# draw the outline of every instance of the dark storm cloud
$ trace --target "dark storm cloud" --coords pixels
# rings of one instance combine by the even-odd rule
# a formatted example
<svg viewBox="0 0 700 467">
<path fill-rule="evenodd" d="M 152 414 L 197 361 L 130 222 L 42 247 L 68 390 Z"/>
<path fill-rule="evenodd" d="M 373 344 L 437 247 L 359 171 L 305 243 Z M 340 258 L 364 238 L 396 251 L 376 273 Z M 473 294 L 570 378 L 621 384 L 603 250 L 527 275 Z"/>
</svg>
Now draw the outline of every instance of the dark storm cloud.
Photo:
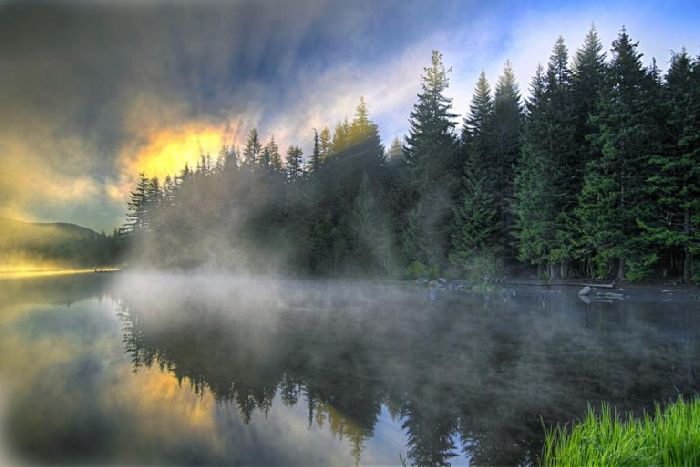
<svg viewBox="0 0 700 467">
<path fill-rule="evenodd" d="M 349 62 L 374 63 L 386 58 L 395 48 L 430 28 L 424 19 L 432 8 L 428 2 L 371 1 L 349 2 L 314 0 L 310 1 L 109 3 L 105 2 L 12 2 L 0 4 L 0 152 L 7 165 L 0 179 L 0 215 L 26 214 L 58 218 L 67 213 L 90 225 L 110 225 L 120 210 L 106 194 L 103 186 L 119 177 L 121 151 L 137 147 L 148 132 L 143 128 L 162 128 L 192 120 L 223 122 L 235 115 L 248 126 L 260 123 L 273 112 L 285 112 L 294 98 L 293 88 L 306 86 L 309 76 Z M 32 173 L 20 173 L 29 167 Z"/>
<path fill-rule="evenodd" d="M 686 44 L 692 52 L 697 43 L 697 5 L 685 3 L 660 14 L 657 3 L 587 1 L 576 5 L 533 2 L 451 0 L 447 1 L 356 0 L 147 2 L 73 1 L 0 1 L 0 216 L 70 221 L 109 230 L 120 221 L 131 176 L 137 171 L 144 152 L 165 129 L 180 134 L 203 127 L 235 132 L 238 143 L 246 130 L 256 125 L 266 137 L 273 133 L 280 144 L 309 145 L 312 127 L 332 126 L 343 116 L 351 114 L 359 96 L 364 95 L 385 139 L 403 134 L 422 70 L 433 48 L 445 51 L 445 61 L 454 68 L 451 87 L 457 112 L 465 111 L 477 74 L 484 68 L 493 82 L 507 57 L 511 59 L 524 93 L 537 61 L 545 60 L 557 35 L 577 32 L 569 45 L 576 48 L 592 20 L 596 22 L 604 42 L 609 43 L 622 23 L 627 24 L 647 56 L 663 57 L 668 50 Z"/>
</svg>

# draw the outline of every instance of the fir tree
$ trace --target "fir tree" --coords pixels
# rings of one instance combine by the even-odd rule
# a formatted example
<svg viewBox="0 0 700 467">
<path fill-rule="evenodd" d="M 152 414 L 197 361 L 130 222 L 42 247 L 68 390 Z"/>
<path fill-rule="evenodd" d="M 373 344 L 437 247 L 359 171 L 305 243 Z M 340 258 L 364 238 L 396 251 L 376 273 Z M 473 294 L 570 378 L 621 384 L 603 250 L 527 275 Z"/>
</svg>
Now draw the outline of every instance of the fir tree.
<svg viewBox="0 0 700 467">
<path fill-rule="evenodd" d="M 387 159 L 391 162 L 397 162 L 403 159 L 403 150 L 401 141 L 397 136 L 392 141 L 392 143 L 387 153 Z"/>
<path fill-rule="evenodd" d="M 540 266 L 548 263 L 550 279 L 567 275 L 568 265 L 573 255 L 568 231 L 580 188 L 577 176 L 580 171 L 575 143 L 575 119 L 572 89 L 572 74 L 567 64 L 568 55 L 564 40 L 560 37 L 556 42 L 545 73 L 539 71 L 533 82 L 532 95 L 528 105 L 528 120 L 524 137 L 523 152 L 520 163 L 519 185 L 515 205 L 521 211 L 515 224 L 520 257 Z M 529 212 L 536 208 L 538 213 Z"/>
<path fill-rule="evenodd" d="M 328 127 L 324 127 L 321 131 L 319 135 L 319 145 L 321 162 L 324 163 L 328 161 L 332 157 L 333 153 L 333 147 L 332 138 Z"/>
<path fill-rule="evenodd" d="M 368 175 L 364 174 L 350 214 L 351 218 L 351 230 L 353 238 L 353 247 L 356 252 L 356 257 L 364 270 L 369 271 L 373 270 L 385 273 L 391 272 L 392 264 L 392 240 L 391 231 L 384 211 L 381 207 L 378 199 L 371 188 Z"/>
<path fill-rule="evenodd" d="M 572 69 L 572 86 L 574 113 L 576 124 L 574 138 L 577 151 L 577 171 L 572 166 L 572 189 L 576 189 L 580 193 L 583 183 L 583 178 L 587 164 L 591 161 L 600 157 L 599 147 L 591 143 L 587 136 L 594 132 L 591 116 L 596 112 L 599 96 L 603 90 L 607 67 L 605 50 L 598 36 L 595 26 L 591 26 L 585 38 L 584 43 L 576 52 Z M 575 213 L 567 212 L 558 232 L 558 244 L 561 251 L 567 253 L 566 258 L 572 257 L 578 260 L 582 267 L 582 273 L 589 276 L 593 273 L 591 265 L 591 247 L 586 245 L 579 218 Z"/>
<path fill-rule="evenodd" d="M 547 160 L 539 142 L 547 136 L 546 89 L 546 82 L 543 67 L 539 64 L 530 87 L 530 96 L 526 103 L 527 118 L 524 130 L 522 151 L 517 164 L 515 180 L 515 195 L 514 206 L 516 215 L 514 229 L 515 235 L 518 241 L 518 259 L 537 266 L 539 271 L 547 262 L 547 236 L 551 236 L 551 222 L 548 216 L 546 190 L 547 178 L 543 176 L 547 169 Z"/>
<path fill-rule="evenodd" d="M 480 257 L 494 257 L 496 253 L 494 249 L 494 237 L 498 230 L 497 215 L 492 194 L 486 187 L 484 178 L 469 173 L 465 176 L 464 185 L 464 195 L 460 204 L 455 211 L 455 220 L 456 228 L 452 236 L 452 247 L 450 258 L 453 265 L 463 272 L 469 270 L 473 261 Z"/>
<path fill-rule="evenodd" d="M 495 189 L 494 176 L 497 169 L 494 154 L 494 106 L 489 85 L 483 70 L 478 79 L 468 114 L 465 118 L 462 133 L 462 145 L 466 160 L 460 202 L 454 212 L 455 230 L 451 237 L 452 247 L 450 258 L 453 265 L 464 272 L 473 258 L 488 252 L 492 253 L 496 241 L 495 237 L 499 230 L 497 214 L 494 199 Z"/>
<path fill-rule="evenodd" d="M 650 194 L 657 209 L 655 214 L 646 226 L 647 236 L 651 243 L 682 254 L 682 278 L 687 282 L 693 277 L 693 256 L 700 248 L 700 154 L 700 70 L 697 61 L 694 65 L 687 53 L 683 50 L 672 56 L 670 67 L 666 77 L 662 97 L 665 119 L 665 144 L 660 153 L 651 156 L 649 161 L 653 170 L 648 180 Z"/>
<path fill-rule="evenodd" d="M 350 129 L 350 123 L 347 118 L 342 122 L 338 123 L 335 128 L 333 136 L 332 149 L 332 154 L 338 154 L 344 150 L 348 146 L 348 142 Z"/>
<path fill-rule="evenodd" d="M 120 230 L 121 234 L 128 234 L 142 231 L 146 229 L 148 225 L 147 212 L 148 195 L 150 187 L 150 181 L 143 172 L 140 173 L 136 187 L 130 194 L 130 198 L 127 204 L 128 209 L 126 216 L 126 222 Z"/>
<path fill-rule="evenodd" d="M 441 184 L 446 174 L 454 164 L 455 144 L 453 129 L 455 125 L 453 120 L 456 115 L 451 112 L 451 99 L 445 96 L 444 91 L 449 87 L 448 71 L 442 62 L 442 54 L 434 50 L 432 54 L 431 66 L 424 68 L 424 75 L 422 76 L 421 91 L 418 95 L 418 102 L 414 105 L 409 122 L 410 130 L 406 142 L 404 153 L 408 164 L 414 168 L 423 185 Z"/>
<path fill-rule="evenodd" d="M 510 62 L 507 62 L 495 88 L 492 131 L 493 165 L 494 171 L 488 178 L 484 178 L 484 182 L 489 179 L 493 179 L 493 200 L 497 217 L 498 229 L 497 234 L 500 239 L 500 250 L 509 260 L 514 257 L 511 245 L 514 243 L 511 234 L 513 223 L 513 217 L 510 209 L 513 203 L 514 193 L 514 167 L 521 149 L 520 140 L 522 117 L 522 108 L 520 100 L 520 92 Z"/>
<path fill-rule="evenodd" d="M 163 205 L 166 207 L 171 207 L 173 204 L 177 190 L 177 185 L 175 180 L 170 175 L 166 175 L 164 179 L 162 190 L 163 192 Z"/>
<path fill-rule="evenodd" d="M 590 117 L 596 110 L 599 96 L 603 88 L 607 66 L 606 61 L 606 55 L 594 25 L 592 26 L 586 36 L 583 46 L 577 50 L 572 69 L 572 81 L 573 103 L 575 109 L 576 123 L 576 131 L 575 136 L 576 144 L 579 149 L 579 156 L 580 174 L 582 175 L 588 161 L 598 156 L 596 149 L 586 138 L 594 129 Z"/>
<path fill-rule="evenodd" d="M 238 158 L 238 152 L 237 148 L 230 147 L 226 153 L 224 165 L 224 170 L 233 170 L 238 168 L 239 161 Z"/>
<path fill-rule="evenodd" d="M 546 204 L 551 208 L 548 214 L 553 221 L 551 237 L 546 239 L 550 245 L 548 261 L 550 265 L 550 279 L 568 275 L 569 262 L 573 259 L 572 240 L 570 233 L 570 225 L 581 188 L 581 167 L 578 160 L 578 153 L 575 140 L 576 130 L 576 119 L 572 85 L 573 77 L 568 65 L 568 52 L 562 37 L 557 40 L 546 74 L 546 105 L 549 130 L 546 139 L 541 142 L 547 165 L 542 176 L 548 179 L 546 195 L 550 198 Z"/>
<path fill-rule="evenodd" d="M 485 73 L 482 71 L 478 79 L 468 114 L 465 118 L 462 130 L 462 143 L 465 154 L 465 160 L 470 169 L 482 168 L 486 171 L 493 173 L 494 169 L 491 157 L 493 152 L 494 122 L 494 106 L 490 88 Z"/>
<path fill-rule="evenodd" d="M 303 151 L 297 146 L 289 146 L 287 151 L 286 168 L 286 174 L 288 182 L 294 182 L 301 179 L 304 175 L 303 166 Z"/>
<path fill-rule="evenodd" d="M 263 150 L 261 160 L 261 165 L 266 168 L 274 172 L 280 173 L 282 170 L 282 163 L 280 155 L 278 146 L 273 135 L 270 140 Z"/>
<path fill-rule="evenodd" d="M 250 168 L 258 164 L 261 154 L 261 145 L 257 130 L 258 129 L 253 128 L 249 132 L 246 145 L 243 153 L 244 157 L 243 161 L 244 165 Z"/>
<path fill-rule="evenodd" d="M 411 113 L 409 134 L 404 149 L 404 157 L 412 174 L 413 188 L 417 198 L 411 211 L 408 215 L 408 231 L 405 236 L 405 251 L 410 259 L 418 260 L 435 267 L 443 266 L 446 260 L 452 222 L 452 207 L 459 190 L 459 178 L 457 174 L 461 173 L 463 162 L 457 156 L 457 145 L 453 130 L 455 114 L 451 113 L 451 99 L 443 95 L 449 84 L 446 69 L 442 62 L 442 55 L 436 50 L 432 54 L 431 66 L 424 68 L 420 93 Z"/>
<path fill-rule="evenodd" d="M 311 158 L 309 162 L 309 173 L 316 173 L 320 168 L 322 163 L 321 156 L 319 140 L 319 136 L 318 132 L 314 128 L 314 140 Z"/>
<path fill-rule="evenodd" d="M 645 185 L 649 177 L 648 155 L 656 152 L 655 147 L 658 137 L 657 112 L 655 108 L 658 84 L 651 73 L 643 68 L 636 46 L 624 28 L 613 43 L 612 58 L 596 112 L 590 119 L 595 131 L 589 138 L 602 155 L 587 164 L 578 212 L 587 243 L 593 249 L 598 275 L 606 275 L 610 261 L 616 262 L 618 279 L 638 278 L 644 275 L 654 258 L 644 248 L 644 239 L 640 225 L 648 220 L 651 213 Z"/>
</svg>

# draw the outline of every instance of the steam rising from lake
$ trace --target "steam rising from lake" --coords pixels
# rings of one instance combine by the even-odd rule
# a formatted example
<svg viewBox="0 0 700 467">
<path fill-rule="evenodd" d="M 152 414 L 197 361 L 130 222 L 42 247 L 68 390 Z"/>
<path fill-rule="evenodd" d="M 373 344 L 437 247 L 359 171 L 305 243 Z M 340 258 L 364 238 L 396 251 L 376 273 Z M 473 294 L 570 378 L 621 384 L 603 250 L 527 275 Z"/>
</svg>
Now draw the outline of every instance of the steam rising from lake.
<svg viewBox="0 0 700 467">
<path fill-rule="evenodd" d="M 301 464 L 317 458 L 321 464 L 431 462 L 506 464 L 535 462 L 540 450 L 544 425 L 568 422 L 583 414 L 587 404 L 608 401 L 620 410 L 641 411 L 654 403 L 698 390 L 700 323 L 696 315 L 697 303 L 679 295 L 666 302 L 644 295 L 623 301 L 583 303 L 572 289 L 513 288 L 487 294 L 424 290 L 405 283 L 312 281 L 206 274 L 117 273 L 0 283 L 0 289 L 9 300 L 0 314 L 0 374 L 12 384 L 4 422 L 11 450 L 31 462 L 153 463 L 244 463 Z"/>
</svg>

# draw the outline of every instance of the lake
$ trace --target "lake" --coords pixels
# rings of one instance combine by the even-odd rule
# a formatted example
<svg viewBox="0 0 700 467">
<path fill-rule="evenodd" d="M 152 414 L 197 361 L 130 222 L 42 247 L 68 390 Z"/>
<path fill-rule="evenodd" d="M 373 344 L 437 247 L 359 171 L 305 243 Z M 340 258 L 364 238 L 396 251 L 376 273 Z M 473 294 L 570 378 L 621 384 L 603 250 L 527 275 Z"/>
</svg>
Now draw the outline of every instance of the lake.
<svg viewBox="0 0 700 467">
<path fill-rule="evenodd" d="M 379 464 L 529 465 L 538 462 L 545 428 L 582 417 L 587 406 L 607 401 L 620 411 L 640 413 L 661 401 L 700 391 L 700 301 L 690 294 L 633 291 L 625 300 L 579 299 L 576 288 L 518 287 L 487 293 L 431 291 L 403 283 L 314 281 L 198 275 L 116 273 L 75 275 L 0 281 L 0 464 L 277 464 L 330 465 Z"/>
</svg>

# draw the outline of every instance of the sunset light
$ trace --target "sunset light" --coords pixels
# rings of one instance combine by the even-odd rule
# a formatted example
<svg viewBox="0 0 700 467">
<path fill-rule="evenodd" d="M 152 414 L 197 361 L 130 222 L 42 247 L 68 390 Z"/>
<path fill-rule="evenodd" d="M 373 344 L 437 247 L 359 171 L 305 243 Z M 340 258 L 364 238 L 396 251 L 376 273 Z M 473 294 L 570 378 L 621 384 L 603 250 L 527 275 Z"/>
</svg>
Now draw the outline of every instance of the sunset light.
<svg viewBox="0 0 700 467">
<path fill-rule="evenodd" d="M 0 0 L 0 466 L 66 465 L 435 466 L 700 466 L 700 2 L 696 0 L 517 1 L 431 0 Z"/>
<path fill-rule="evenodd" d="M 213 161 L 217 158 L 223 144 L 229 145 L 237 143 L 237 134 L 229 132 L 228 135 L 224 126 L 192 124 L 175 129 L 166 129 L 148 136 L 147 141 L 132 154 L 124 154 L 126 169 L 130 174 L 143 172 L 150 177 L 157 176 L 162 178 L 168 175 L 174 176 L 180 173 L 186 164 L 193 170 L 199 162 L 202 155 L 210 155 Z"/>
</svg>

